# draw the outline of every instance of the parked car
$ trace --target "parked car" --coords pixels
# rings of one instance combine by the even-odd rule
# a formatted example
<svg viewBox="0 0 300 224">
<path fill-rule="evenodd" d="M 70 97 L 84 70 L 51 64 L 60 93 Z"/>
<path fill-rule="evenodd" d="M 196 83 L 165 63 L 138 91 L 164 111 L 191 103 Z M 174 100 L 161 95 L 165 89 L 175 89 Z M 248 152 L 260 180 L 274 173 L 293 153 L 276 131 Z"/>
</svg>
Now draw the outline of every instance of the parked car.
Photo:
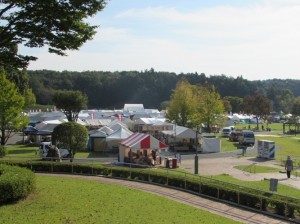
<svg viewBox="0 0 300 224">
<path fill-rule="evenodd" d="M 241 135 L 242 134 L 241 131 L 232 131 L 229 136 L 229 141 L 234 142 L 238 142 L 239 140 L 239 138 Z"/>
<path fill-rule="evenodd" d="M 231 132 L 232 132 L 232 129 L 230 127 L 226 127 L 222 129 L 222 131 L 221 136 L 224 137 L 229 137 Z"/>
<path fill-rule="evenodd" d="M 254 145 L 255 143 L 255 136 L 253 131 L 247 130 L 243 130 L 240 136 L 239 137 L 239 144 L 244 145 Z"/>
</svg>

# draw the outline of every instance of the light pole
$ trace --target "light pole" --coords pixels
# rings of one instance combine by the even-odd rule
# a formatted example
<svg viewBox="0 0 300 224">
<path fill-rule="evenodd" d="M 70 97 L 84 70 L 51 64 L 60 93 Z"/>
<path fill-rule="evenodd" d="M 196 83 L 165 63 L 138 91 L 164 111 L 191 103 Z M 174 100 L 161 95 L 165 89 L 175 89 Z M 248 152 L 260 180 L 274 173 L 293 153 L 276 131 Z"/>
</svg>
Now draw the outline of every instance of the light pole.
<svg viewBox="0 0 300 224">
<path fill-rule="evenodd" d="M 198 174 L 198 140 L 199 126 L 197 126 L 196 133 L 196 151 L 194 165 L 194 174 Z"/>
</svg>

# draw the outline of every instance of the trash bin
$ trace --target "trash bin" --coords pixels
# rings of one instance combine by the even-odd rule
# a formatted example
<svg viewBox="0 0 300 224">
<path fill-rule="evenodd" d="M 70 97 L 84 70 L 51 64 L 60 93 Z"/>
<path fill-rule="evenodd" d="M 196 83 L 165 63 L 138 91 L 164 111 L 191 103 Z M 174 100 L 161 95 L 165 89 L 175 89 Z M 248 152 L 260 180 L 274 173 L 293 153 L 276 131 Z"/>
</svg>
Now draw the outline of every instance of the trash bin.
<svg viewBox="0 0 300 224">
<path fill-rule="evenodd" d="M 172 169 L 176 169 L 177 167 L 177 158 L 173 158 L 172 161 Z"/>
<path fill-rule="evenodd" d="M 166 168 L 170 168 L 170 162 L 168 158 L 165 158 L 165 160 Z"/>
</svg>

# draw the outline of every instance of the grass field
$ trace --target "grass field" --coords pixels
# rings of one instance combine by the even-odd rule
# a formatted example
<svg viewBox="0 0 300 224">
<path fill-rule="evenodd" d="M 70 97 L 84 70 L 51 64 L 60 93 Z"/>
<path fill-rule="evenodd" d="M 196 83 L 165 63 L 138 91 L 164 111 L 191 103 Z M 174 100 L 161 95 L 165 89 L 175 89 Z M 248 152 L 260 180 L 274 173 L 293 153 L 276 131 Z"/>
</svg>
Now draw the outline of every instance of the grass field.
<svg viewBox="0 0 300 224">
<path fill-rule="evenodd" d="M 20 157 L 15 159 L 20 159 L 23 157 L 32 157 L 37 159 L 41 158 L 39 157 L 38 146 L 24 145 L 15 145 L 8 147 L 8 158 L 9 156 L 16 157 Z M 75 154 L 75 158 L 97 158 L 108 157 L 111 155 L 107 153 L 97 152 L 78 152 Z"/>
<path fill-rule="evenodd" d="M 280 169 L 272 167 L 266 166 L 260 166 L 254 165 L 256 166 L 242 165 L 237 165 L 239 166 L 234 166 L 234 168 L 247 172 L 252 173 L 270 173 L 282 171 Z"/>
<path fill-rule="evenodd" d="M 265 191 L 269 191 L 270 183 L 270 181 L 268 180 L 256 181 L 245 181 L 237 179 L 234 178 L 226 174 L 222 174 L 222 175 L 213 176 L 214 179 L 223 180 L 221 181 L 229 182 L 235 184 L 252 188 L 254 188 Z M 300 193 L 299 189 L 298 189 L 282 184 L 279 183 L 278 186 L 277 193 L 280 194 L 288 196 L 300 198 Z"/>
<path fill-rule="evenodd" d="M 132 223 L 130 224 L 149 223 L 208 223 L 238 223 L 231 220 L 174 201 L 148 193 L 124 187 L 89 181 L 67 178 L 45 177 L 37 176 L 37 191 L 27 199 L 15 204 L 0 206 L 0 223 L 11 224 L 25 223 L 38 224 L 49 223 L 53 224 L 58 223 L 108 223 L 112 224 L 117 223 Z"/>
</svg>

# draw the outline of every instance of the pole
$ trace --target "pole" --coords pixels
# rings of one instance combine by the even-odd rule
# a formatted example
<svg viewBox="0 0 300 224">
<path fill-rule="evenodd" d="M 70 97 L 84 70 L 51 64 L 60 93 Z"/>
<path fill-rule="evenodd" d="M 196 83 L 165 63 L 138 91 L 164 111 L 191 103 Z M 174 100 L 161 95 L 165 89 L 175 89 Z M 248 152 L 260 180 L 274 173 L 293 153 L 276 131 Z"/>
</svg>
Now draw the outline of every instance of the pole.
<svg viewBox="0 0 300 224">
<path fill-rule="evenodd" d="M 198 131 L 199 131 L 197 126 L 196 135 L 196 152 L 195 157 L 194 170 L 194 174 L 198 174 Z"/>
</svg>

